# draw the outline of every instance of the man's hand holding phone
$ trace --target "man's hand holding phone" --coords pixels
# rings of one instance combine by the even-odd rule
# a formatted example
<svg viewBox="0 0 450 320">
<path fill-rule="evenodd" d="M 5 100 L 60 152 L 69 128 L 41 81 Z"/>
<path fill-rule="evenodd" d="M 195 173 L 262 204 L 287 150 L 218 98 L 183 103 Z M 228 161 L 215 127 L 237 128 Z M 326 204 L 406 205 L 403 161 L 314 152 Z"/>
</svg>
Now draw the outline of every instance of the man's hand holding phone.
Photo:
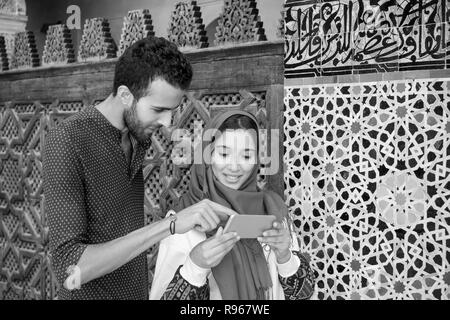
<svg viewBox="0 0 450 320">
<path fill-rule="evenodd" d="M 177 213 L 176 228 L 176 233 L 184 233 L 194 228 L 199 231 L 206 232 L 213 230 L 224 221 L 228 220 L 229 216 L 237 214 L 236 212 L 231 209 L 209 200 L 210 199 L 205 199 L 197 203 L 182 210 Z"/>
</svg>

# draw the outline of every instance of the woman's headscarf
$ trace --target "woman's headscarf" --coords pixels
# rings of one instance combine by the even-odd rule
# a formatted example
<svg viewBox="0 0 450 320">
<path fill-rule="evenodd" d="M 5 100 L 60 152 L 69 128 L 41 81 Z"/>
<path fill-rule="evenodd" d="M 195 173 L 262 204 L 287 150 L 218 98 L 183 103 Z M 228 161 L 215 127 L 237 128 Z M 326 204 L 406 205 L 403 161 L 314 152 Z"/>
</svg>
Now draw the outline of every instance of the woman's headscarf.
<svg viewBox="0 0 450 320">
<path fill-rule="evenodd" d="M 211 165 L 202 160 L 202 164 L 194 164 L 191 169 L 191 177 L 189 189 L 181 198 L 177 209 L 180 210 L 196 203 L 206 198 L 234 210 L 239 214 L 259 214 L 275 215 L 280 223 L 287 217 L 288 211 L 286 206 L 280 196 L 270 191 L 259 191 L 257 185 L 258 161 L 249 177 L 237 191 L 220 183 L 213 173 Z M 261 244 L 255 239 L 241 239 L 216 267 L 212 268 L 212 272 L 224 300 L 261 300 L 268 299 L 268 294 L 272 284 L 267 263 Z M 259 132 L 257 121 L 253 115 L 247 112 L 239 110 L 233 110 L 218 115 L 212 119 L 205 129 L 217 129 L 229 118 L 235 115 L 242 115 L 250 118 L 258 129 L 257 136 Z M 207 147 L 210 141 L 202 141 L 202 152 Z M 212 236 L 212 232 L 206 236 Z"/>
</svg>

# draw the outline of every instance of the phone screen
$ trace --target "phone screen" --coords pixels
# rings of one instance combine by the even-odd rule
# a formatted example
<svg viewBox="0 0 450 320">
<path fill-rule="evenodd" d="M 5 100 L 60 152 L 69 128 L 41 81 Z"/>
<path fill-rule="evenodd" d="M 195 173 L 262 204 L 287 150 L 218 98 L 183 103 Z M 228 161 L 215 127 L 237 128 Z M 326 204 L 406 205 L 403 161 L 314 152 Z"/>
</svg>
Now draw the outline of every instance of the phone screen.
<svg viewBox="0 0 450 320">
<path fill-rule="evenodd" d="M 256 238 L 262 235 L 263 232 L 272 228 L 272 225 L 276 218 L 274 215 L 232 215 L 228 221 L 224 229 L 224 233 L 229 232 L 237 232 L 242 239 L 247 238 Z"/>
</svg>

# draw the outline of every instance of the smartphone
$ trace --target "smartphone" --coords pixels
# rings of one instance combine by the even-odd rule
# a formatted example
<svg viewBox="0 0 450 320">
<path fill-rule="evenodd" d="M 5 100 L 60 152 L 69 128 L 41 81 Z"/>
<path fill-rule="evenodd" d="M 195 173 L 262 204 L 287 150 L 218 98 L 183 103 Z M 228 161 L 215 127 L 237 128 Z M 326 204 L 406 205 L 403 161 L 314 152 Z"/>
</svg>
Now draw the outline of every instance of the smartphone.
<svg viewBox="0 0 450 320">
<path fill-rule="evenodd" d="M 273 215 L 242 215 L 236 214 L 231 216 L 228 220 L 223 232 L 237 232 L 241 239 L 250 238 L 256 238 L 263 235 L 261 234 L 267 230 L 272 228 L 273 223 L 277 218 Z"/>
</svg>

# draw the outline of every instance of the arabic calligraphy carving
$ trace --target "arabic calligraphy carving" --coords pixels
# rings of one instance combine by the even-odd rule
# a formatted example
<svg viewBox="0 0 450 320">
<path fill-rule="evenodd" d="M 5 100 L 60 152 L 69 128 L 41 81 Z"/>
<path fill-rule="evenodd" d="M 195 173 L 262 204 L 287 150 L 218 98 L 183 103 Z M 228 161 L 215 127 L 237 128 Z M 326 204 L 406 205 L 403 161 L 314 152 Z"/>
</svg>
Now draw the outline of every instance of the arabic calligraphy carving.
<svg viewBox="0 0 450 320">
<path fill-rule="evenodd" d="M 380 1 L 356 0 L 337 0 L 324 2 L 318 1 L 291 1 L 286 3 L 286 32 L 285 37 L 286 45 L 285 68 L 287 78 L 323 76 L 339 74 L 353 74 L 373 72 L 386 72 L 425 69 L 443 69 L 446 65 L 445 60 L 450 43 L 448 34 L 449 28 L 448 13 L 450 9 L 445 0 L 384 0 Z"/>
</svg>

